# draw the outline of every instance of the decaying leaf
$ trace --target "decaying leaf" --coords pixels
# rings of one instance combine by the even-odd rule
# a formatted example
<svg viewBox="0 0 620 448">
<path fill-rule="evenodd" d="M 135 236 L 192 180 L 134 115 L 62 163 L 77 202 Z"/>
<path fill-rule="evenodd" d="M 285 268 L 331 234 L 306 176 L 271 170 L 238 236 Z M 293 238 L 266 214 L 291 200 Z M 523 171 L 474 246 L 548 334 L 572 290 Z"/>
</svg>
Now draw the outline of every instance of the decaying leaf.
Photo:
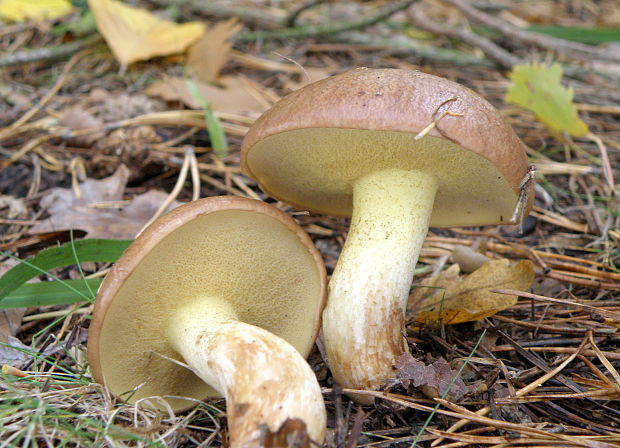
<svg viewBox="0 0 620 448">
<path fill-rule="evenodd" d="M 287 418 L 277 430 L 273 432 L 266 428 L 262 428 L 262 432 L 260 436 L 261 441 L 260 446 L 267 448 L 288 448 L 292 447 L 301 448 L 311 448 L 312 444 L 307 429 L 305 422 L 297 418 Z"/>
<path fill-rule="evenodd" d="M 255 98 L 244 83 L 238 77 L 224 77 L 219 80 L 223 87 L 194 81 L 194 83 L 206 102 L 216 111 L 238 114 L 247 114 L 253 116 L 258 116 L 267 109 L 268 105 L 262 103 Z M 203 109 L 200 103 L 190 92 L 185 78 L 168 77 L 163 80 L 153 83 L 146 89 L 145 94 L 156 97 L 160 97 L 168 101 L 179 101 L 194 109 Z"/>
<path fill-rule="evenodd" d="M 441 397 L 446 394 L 445 398 L 451 401 L 457 401 L 470 391 L 462 379 L 458 375 L 457 371 L 452 369 L 449 363 L 441 358 L 437 359 L 427 366 L 423 361 L 416 360 L 410 353 L 405 353 L 396 359 L 397 377 L 406 389 L 410 384 L 417 388 L 427 396 L 431 398 L 436 398 Z"/>
<path fill-rule="evenodd" d="M 124 65 L 141 60 L 146 60 L 156 56 L 163 56 L 183 52 L 205 32 L 204 23 L 196 22 L 178 24 L 159 18 L 145 10 L 132 7 L 115 0 L 88 0 L 88 4 L 96 20 L 97 29 L 104 37 L 117 60 Z"/>
<path fill-rule="evenodd" d="M 88 179 L 79 185 L 80 198 L 76 197 L 76 192 L 71 189 L 57 188 L 52 189 L 41 201 L 40 206 L 49 212 L 50 217 L 31 228 L 29 233 L 38 233 L 74 229 L 86 231 L 88 238 L 133 239 L 144 225 L 155 213 L 167 197 L 166 193 L 153 190 L 133 198 L 128 204 L 119 209 L 119 203 L 122 199 L 124 189 L 129 177 L 129 169 L 122 164 L 113 175 L 101 180 Z M 166 211 L 170 210 L 181 203 L 174 201 Z"/>
<path fill-rule="evenodd" d="M 232 18 L 226 21 L 219 22 L 212 26 L 208 27 L 200 39 L 189 48 L 187 61 L 187 65 L 194 73 L 199 80 L 206 82 L 217 82 L 222 68 L 227 61 L 232 47 L 231 37 L 239 31 L 242 27 L 238 22 L 236 18 Z"/>
<path fill-rule="evenodd" d="M 332 67 L 330 68 L 310 67 L 304 67 L 302 71 L 300 68 L 300 80 L 298 81 L 288 80 L 284 83 L 284 87 L 292 91 L 297 90 L 309 84 L 320 80 L 328 77 L 336 70 Z"/>
<path fill-rule="evenodd" d="M 553 132 L 557 134 L 567 133 L 575 137 L 586 136 L 589 132 L 587 125 L 579 118 L 576 106 L 573 102 L 573 90 L 562 85 L 562 67 L 558 63 L 548 66 L 534 62 L 526 65 L 515 65 L 509 77 L 513 81 L 506 94 L 505 100 L 509 103 L 518 105 L 534 113 L 537 119 L 543 123 Z"/>
<path fill-rule="evenodd" d="M 409 299 L 408 312 L 414 319 L 414 324 L 420 326 L 424 325 L 453 324 L 477 320 L 490 316 L 515 304 L 518 297 L 494 293 L 490 291 L 502 288 L 524 291 L 530 288 L 534 279 L 534 271 L 533 264 L 528 260 L 522 260 L 513 265 L 506 259 L 488 261 L 472 273 L 462 278 L 458 277 L 458 266 L 454 265 L 438 276 L 428 279 L 419 287 L 415 288 Z"/>
<path fill-rule="evenodd" d="M 7 21 L 20 22 L 30 20 L 41 22 L 47 20 L 52 20 L 66 15 L 73 11 L 73 6 L 69 0 L 0 0 L 0 19 Z"/>
<path fill-rule="evenodd" d="M 74 107 L 64 112 L 61 116 L 59 122 L 63 126 L 65 126 L 72 130 L 80 130 L 92 128 L 103 128 L 103 121 L 100 119 L 95 117 L 88 111 L 80 107 Z M 88 146 L 101 138 L 106 134 L 102 131 L 92 133 L 77 137 L 72 139 L 72 143 L 79 145 Z"/>
</svg>

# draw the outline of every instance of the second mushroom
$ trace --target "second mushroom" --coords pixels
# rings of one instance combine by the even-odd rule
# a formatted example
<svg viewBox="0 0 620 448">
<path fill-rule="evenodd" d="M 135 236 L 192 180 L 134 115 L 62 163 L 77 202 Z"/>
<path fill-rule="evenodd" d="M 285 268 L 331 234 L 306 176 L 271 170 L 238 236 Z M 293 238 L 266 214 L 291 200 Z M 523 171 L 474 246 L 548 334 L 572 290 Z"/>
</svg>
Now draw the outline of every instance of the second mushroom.
<svg viewBox="0 0 620 448">
<path fill-rule="evenodd" d="M 306 86 L 278 102 L 255 123 L 246 136 L 242 148 L 242 167 L 249 176 L 257 180 L 263 190 L 274 197 L 303 209 L 338 216 L 351 216 L 350 230 L 329 284 L 328 302 L 323 315 L 324 342 L 329 365 L 336 380 L 341 386 L 359 389 L 376 389 L 394 375 L 394 361 L 408 349 L 403 336 L 406 304 L 416 263 L 429 225 L 441 227 L 469 225 L 508 224 L 526 212 L 529 168 L 523 144 L 497 110 L 473 91 L 448 80 L 420 72 L 394 69 L 362 69 L 353 70 Z"/>
<path fill-rule="evenodd" d="M 231 197 L 218 197 L 194 201 L 171 211 L 150 225 L 123 254 L 103 283 L 97 296 L 88 349 L 89 360 L 96 380 L 106 385 L 115 394 L 134 402 L 163 396 L 169 409 L 184 409 L 209 396 L 226 396 L 230 447 L 245 448 L 262 446 L 260 436 L 265 430 L 276 431 L 288 419 L 300 419 L 306 424 L 308 437 L 320 444 L 325 436 L 326 414 L 321 391 L 314 373 L 304 358 L 313 346 L 325 297 L 326 276 L 321 258 L 308 236 L 288 215 L 260 201 Z M 156 400 L 149 400 L 152 406 L 162 407 Z"/>
</svg>

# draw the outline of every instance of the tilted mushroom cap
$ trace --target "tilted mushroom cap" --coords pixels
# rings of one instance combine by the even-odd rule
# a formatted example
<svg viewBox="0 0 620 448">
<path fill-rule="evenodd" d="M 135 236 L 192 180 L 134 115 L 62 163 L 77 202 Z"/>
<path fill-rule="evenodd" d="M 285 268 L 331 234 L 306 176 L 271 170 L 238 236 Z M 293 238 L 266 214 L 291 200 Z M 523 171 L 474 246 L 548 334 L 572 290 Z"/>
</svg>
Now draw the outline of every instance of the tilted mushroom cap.
<svg viewBox="0 0 620 448">
<path fill-rule="evenodd" d="M 523 144 L 497 110 L 476 93 L 454 82 L 421 72 L 397 69 L 367 69 L 361 68 L 319 81 L 293 93 L 277 103 L 256 122 L 246 136 L 242 148 L 242 167 L 247 174 L 258 181 L 263 190 L 274 197 L 303 209 L 339 216 L 350 216 L 352 209 L 352 190 L 354 181 L 372 172 L 393 168 L 426 172 L 435 176 L 439 185 L 430 222 L 431 226 L 475 225 L 508 223 L 516 207 L 520 184 L 529 171 Z M 426 130 L 420 139 L 414 137 Z"/>
<path fill-rule="evenodd" d="M 188 369 L 166 358 L 182 360 L 167 336 L 171 316 L 179 309 L 197 299 L 208 301 L 211 296 L 219 299 L 213 305 L 214 314 L 223 306 L 231 308 L 241 321 L 267 330 L 287 341 L 305 357 L 309 353 L 317 332 L 325 295 L 326 279 L 323 263 L 307 234 L 286 214 L 262 202 L 243 198 L 217 197 L 192 202 L 170 212 L 145 230 L 120 258 L 100 288 L 90 332 L 89 357 L 95 379 L 105 384 L 116 394 L 124 394 L 133 401 L 146 396 L 180 396 L 201 399 L 218 394 Z M 168 399 L 174 409 L 184 409 L 193 404 L 185 400 Z"/>
</svg>

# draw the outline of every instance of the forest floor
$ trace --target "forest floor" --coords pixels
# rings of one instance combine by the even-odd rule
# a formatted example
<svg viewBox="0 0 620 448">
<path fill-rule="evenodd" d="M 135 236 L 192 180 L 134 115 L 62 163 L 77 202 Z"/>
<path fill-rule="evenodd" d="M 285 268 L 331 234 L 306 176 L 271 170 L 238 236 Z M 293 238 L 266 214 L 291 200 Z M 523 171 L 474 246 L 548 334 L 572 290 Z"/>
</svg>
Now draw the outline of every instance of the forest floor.
<svg viewBox="0 0 620 448">
<path fill-rule="evenodd" d="M 620 8 L 615 0 L 471 1 L 467 0 L 361 1 L 234 0 L 222 1 L 135 0 L 127 3 L 178 23 L 196 21 L 210 25 L 202 41 L 168 56 L 146 57 L 162 41 L 134 40 L 121 25 L 116 31 L 121 47 L 132 47 L 137 60 L 114 51 L 101 21 L 94 22 L 85 1 L 75 2 L 73 12 L 54 20 L 3 21 L 0 1 L 0 275 L 26 259 L 50 273 L 37 275 L 38 283 L 22 285 L 34 275 L 0 279 L 0 387 L 0 447 L 69 446 L 221 446 L 226 440 L 226 402 L 213 399 L 177 415 L 118 400 L 93 380 L 85 357 L 93 303 L 57 287 L 59 280 L 71 281 L 82 293 L 94 290 L 124 245 L 103 245 L 99 256 L 88 255 L 81 239 L 130 241 L 163 204 L 221 195 L 243 196 L 266 201 L 292 215 L 314 240 L 331 275 L 347 234 L 348 219 L 306 213 L 268 197 L 239 167 L 242 138 L 258 116 L 281 98 L 311 82 L 358 67 L 415 69 L 462 83 L 495 105 L 525 144 L 529 161 L 536 168 L 533 210 L 520 226 L 430 229 L 415 272 L 414 285 L 432 284 L 455 263 L 460 269 L 477 254 L 513 267 L 526 259 L 534 277 L 519 295 L 491 293 L 497 303 L 511 300 L 509 308 L 481 312 L 477 320 L 458 323 L 440 312 L 438 321 L 419 320 L 420 306 L 410 306 L 406 334 L 413 358 L 398 366 L 398 378 L 376 393 L 374 406 L 357 406 L 335 384 L 318 348 L 308 358 L 322 387 L 328 413 L 327 447 L 483 446 L 498 447 L 620 447 L 620 201 L 616 183 L 620 177 Z M 575 92 L 573 98 L 552 81 L 533 91 L 547 105 L 564 96 L 545 116 L 506 100 L 518 67 L 532 62 L 563 68 L 561 84 Z M 44 262 L 34 257 L 63 244 L 72 249 L 68 262 Z M 129 219 L 118 214 L 152 190 L 159 193 Z M 554 117 L 574 107 L 577 113 L 565 127 Z M 479 290 L 512 289 L 500 280 Z M 286 446 L 286 433 L 266 446 Z"/>
</svg>

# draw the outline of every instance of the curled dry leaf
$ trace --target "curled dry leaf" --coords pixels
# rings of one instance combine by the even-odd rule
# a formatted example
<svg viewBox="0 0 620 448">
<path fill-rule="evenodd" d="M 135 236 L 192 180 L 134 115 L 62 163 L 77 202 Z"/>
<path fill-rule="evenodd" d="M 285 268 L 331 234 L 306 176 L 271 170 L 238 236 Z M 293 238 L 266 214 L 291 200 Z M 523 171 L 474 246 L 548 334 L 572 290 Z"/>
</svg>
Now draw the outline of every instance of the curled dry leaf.
<svg viewBox="0 0 620 448">
<path fill-rule="evenodd" d="M 210 104 L 213 110 L 220 112 L 258 116 L 267 109 L 268 105 L 256 99 L 255 92 L 250 92 L 249 88 L 239 77 L 224 77 L 220 79 L 222 87 L 194 81 L 196 86 L 206 102 Z M 194 109 L 202 109 L 200 101 L 192 96 L 188 88 L 187 82 L 184 78 L 168 77 L 151 85 L 144 91 L 148 95 L 162 98 L 167 101 L 179 101 Z"/>
<path fill-rule="evenodd" d="M 135 8 L 114 0 L 88 0 L 88 4 L 95 18 L 97 28 L 104 37 L 117 60 L 124 65 L 141 60 L 146 60 L 156 56 L 163 56 L 183 52 L 205 32 L 204 24 L 197 22 L 178 24 L 159 18 L 146 10 Z"/>
<path fill-rule="evenodd" d="M 129 176 L 129 169 L 122 164 L 113 175 L 101 180 L 88 179 L 79 185 L 80 198 L 76 197 L 76 192 L 71 189 L 55 188 L 49 191 L 41 200 L 40 206 L 49 212 L 50 217 L 31 228 L 29 233 L 41 233 L 64 230 L 77 229 L 85 231 L 89 238 L 133 239 L 144 225 L 156 212 L 167 197 L 166 193 L 153 190 L 133 198 L 127 205 L 119 209 L 119 201 L 122 201 L 123 192 Z M 166 211 L 178 206 L 180 202 L 174 201 Z"/>
<path fill-rule="evenodd" d="M 517 296 L 502 295 L 490 291 L 502 288 L 524 291 L 530 288 L 534 280 L 534 266 L 529 260 L 522 260 L 513 265 L 506 259 L 487 261 L 478 269 L 472 273 L 462 278 L 458 276 L 459 268 L 455 264 L 438 276 L 426 279 L 421 285 L 415 288 L 409 299 L 408 312 L 413 317 L 415 326 L 438 325 L 441 321 L 445 324 L 453 324 L 477 320 L 490 316 L 515 304 L 517 300 Z"/>
<path fill-rule="evenodd" d="M 65 126 L 72 130 L 80 130 L 96 128 L 102 128 L 104 123 L 101 119 L 97 118 L 85 109 L 78 107 L 74 107 L 64 112 L 61 116 L 59 122 L 63 126 Z M 71 143 L 84 146 L 88 146 L 100 139 L 106 134 L 102 131 L 100 131 L 73 138 Z"/>
<path fill-rule="evenodd" d="M 305 422 L 297 418 L 287 418 L 276 431 L 272 432 L 267 428 L 263 428 L 263 432 L 261 435 L 261 441 L 260 446 L 267 448 L 287 448 L 291 447 L 304 448 L 311 448 L 313 445 L 307 430 Z"/>
<path fill-rule="evenodd" d="M 409 353 L 405 353 L 396 359 L 395 365 L 397 372 L 398 381 L 406 388 L 410 385 L 416 387 L 423 393 L 430 398 L 436 398 L 441 397 L 445 394 L 445 398 L 451 401 L 457 401 L 462 397 L 469 392 L 469 388 L 459 376 L 457 371 L 452 369 L 449 363 L 441 358 L 434 360 L 431 364 L 427 365 L 423 362 L 415 359 Z"/>
<path fill-rule="evenodd" d="M 219 22 L 212 26 L 208 27 L 200 39 L 189 48 L 187 60 L 187 65 L 194 73 L 199 80 L 207 82 L 217 82 L 221 70 L 227 61 L 229 57 L 232 46 L 231 37 L 239 31 L 242 27 L 238 22 L 236 18 L 232 18 L 226 21 Z"/>
<path fill-rule="evenodd" d="M 284 83 L 284 87 L 292 91 L 297 90 L 311 83 L 324 79 L 328 77 L 335 71 L 334 67 L 323 68 L 319 67 L 303 67 L 303 70 L 300 65 L 299 74 L 299 81 L 294 81 L 289 79 Z"/>
</svg>

